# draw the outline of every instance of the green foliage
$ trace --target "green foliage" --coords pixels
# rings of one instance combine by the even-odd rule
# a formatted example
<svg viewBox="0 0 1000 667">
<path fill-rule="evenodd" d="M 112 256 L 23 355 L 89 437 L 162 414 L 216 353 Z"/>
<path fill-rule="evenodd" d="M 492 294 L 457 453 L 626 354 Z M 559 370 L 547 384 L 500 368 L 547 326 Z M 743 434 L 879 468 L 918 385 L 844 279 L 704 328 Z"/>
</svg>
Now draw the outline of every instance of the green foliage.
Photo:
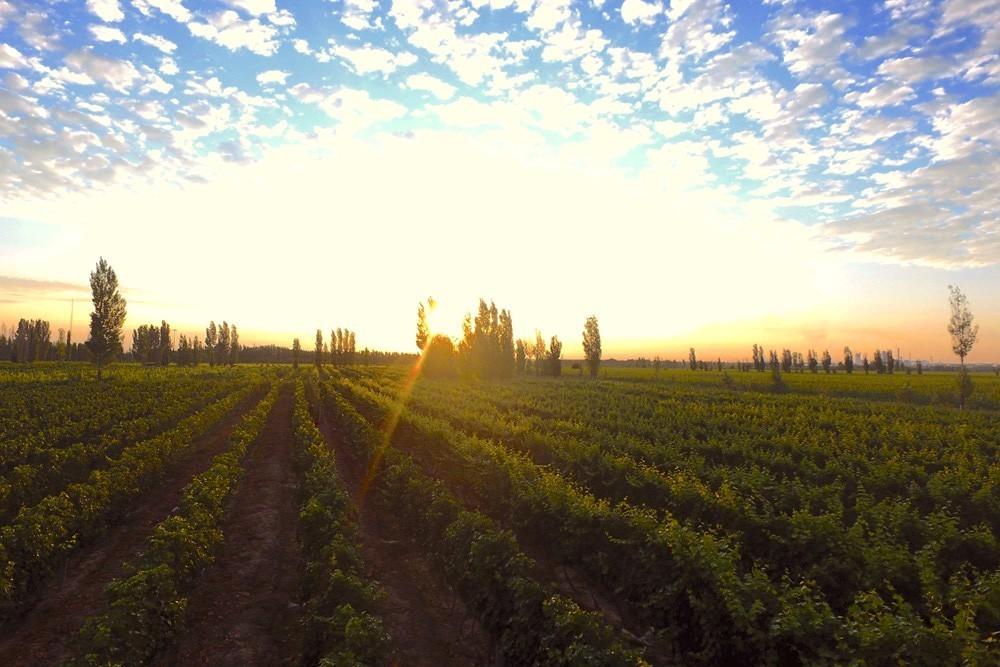
<svg viewBox="0 0 1000 667">
<path fill-rule="evenodd" d="M 107 588 L 108 610 L 87 620 L 75 638 L 75 656 L 69 663 L 82 665 L 145 664 L 169 643 L 183 626 L 187 600 L 185 593 L 201 570 L 213 560 L 215 551 L 223 539 L 219 524 L 224 514 L 224 503 L 236 487 L 243 471 L 242 463 L 248 450 L 258 437 L 276 400 L 279 389 L 277 384 L 241 421 L 233 431 L 226 451 L 216 456 L 207 470 L 194 478 L 183 490 L 179 510 L 155 527 L 143 553 L 126 567 L 127 575 L 112 582 Z"/>
</svg>

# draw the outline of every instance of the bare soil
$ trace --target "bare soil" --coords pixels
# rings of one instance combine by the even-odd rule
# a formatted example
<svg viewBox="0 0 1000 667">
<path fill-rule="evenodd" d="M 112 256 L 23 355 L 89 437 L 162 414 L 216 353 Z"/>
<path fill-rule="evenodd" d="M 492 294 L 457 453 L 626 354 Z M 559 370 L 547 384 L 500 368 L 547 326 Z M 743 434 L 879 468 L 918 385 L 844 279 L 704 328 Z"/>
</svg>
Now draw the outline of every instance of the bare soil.
<svg viewBox="0 0 1000 667">
<path fill-rule="evenodd" d="M 321 414 L 318 423 L 327 441 L 333 446 L 341 476 L 354 501 L 358 516 L 360 547 L 371 577 L 378 582 L 387 596 L 380 613 L 393 640 L 394 664 L 409 667 L 440 667 L 444 665 L 460 665 L 471 666 L 492 664 L 489 638 L 457 594 L 446 585 L 433 565 L 415 544 L 407 540 L 394 540 L 381 533 L 375 512 L 368 503 L 358 503 L 358 490 L 364 471 L 349 456 L 343 442 L 343 435 Z"/>
<path fill-rule="evenodd" d="M 161 665 L 240 665 L 292 665 L 298 663 L 301 649 L 300 617 L 301 579 L 304 563 L 297 537 L 298 520 L 297 477 L 294 467 L 291 424 L 292 396 L 287 386 L 278 399 L 253 450 L 249 453 L 245 471 L 222 523 L 224 543 L 214 563 L 202 573 L 189 599 L 187 630 L 172 648 L 155 663 Z"/>
<path fill-rule="evenodd" d="M 10 622 L 0 631 L 0 665 L 11 667 L 55 664 L 65 657 L 69 642 L 86 617 L 102 611 L 105 601 L 104 590 L 111 581 L 120 575 L 124 564 L 138 555 L 152 529 L 176 509 L 183 489 L 192 477 L 207 469 L 213 457 L 225 450 L 232 430 L 244 414 L 261 397 L 258 393 L 246 399 L 209 434 L 200 439 L 185 458 L 173 466 L 159 482 L 138 500 L 134 509 L 116 521 L 101 537 L 80 549 L 67 561 L 62 575 L 40 592 L 35 603 L 21 617 Z"/>
</svg>

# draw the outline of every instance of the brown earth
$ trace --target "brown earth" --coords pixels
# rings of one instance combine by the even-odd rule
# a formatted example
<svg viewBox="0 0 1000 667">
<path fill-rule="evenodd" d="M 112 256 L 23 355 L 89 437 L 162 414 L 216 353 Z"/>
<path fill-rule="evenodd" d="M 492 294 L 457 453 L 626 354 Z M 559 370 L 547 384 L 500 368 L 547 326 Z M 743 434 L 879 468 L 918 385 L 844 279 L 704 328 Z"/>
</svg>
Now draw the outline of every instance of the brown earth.
<svg viewBox="0 0 1000 667">
<path fill-rule="evenodd" d="M 281 393 L 255 446 L 248 456 L 246 469 L 221 525 L 225 541 L 216 559 L 199 577 L 189 600 L 187 630 L 170 650 L 155 662 L 160 665 L 195 665 L 232 666 L 298 664 L 301 647 L 300 619 L 301 580 L 304 564 L 297 537 L 298 515 L 297 489 L 298 483 L 293 460 L 293 435 L 291 429 L 292 394 L 287 386 Z"/>
<path fill-rule="evenodd" d="M 358 504 L 358 488 L 364 472 L 349 456 L 343 442 L 343 436 L 322 414 L 317 422 L 327 441 L 333 446 L 341 476 L 359 511 L 358 518 L 360 546 L 370 577 L 378 582 L 387 596 L 379 613 L 392 637 L 394 664 L 409 667 L 440 667 L 446 665 L 476 666 L 492 664 L 489 638 L 457 594 L 444 583 L 433 565 L 415 544 L 406 540 L 392 540 L 381 534 L 375 513 L 368 503 Z"/>
<path fill-rule="evenodd" d="M 8 667 L 31 666 L 54 664 L 65 657 L 69 642 L 86 617 L 100 612 L 105 603 L 104 590 L 110 582 L 121 574 L 123 565 L 139 553 L 152 529 L 177 507 L 183 489 L 192 477 L 207 469 L 213 457 L 225 450 L 232 430 L 246 412 L 261 396 L 257 393 L 241 402 L 238 407 L 208 434 L 199 440 L 188 455 L 169 470 L 166 476 L 137 501 L 135 509 L 116 521 L 112 527 L 95 541 L 81 548 L 67 561 L 61 576 L 40 592 L 35 603 L 21 617 L 10 622 L 0 631 L 0 664 Z"/>
</svg>

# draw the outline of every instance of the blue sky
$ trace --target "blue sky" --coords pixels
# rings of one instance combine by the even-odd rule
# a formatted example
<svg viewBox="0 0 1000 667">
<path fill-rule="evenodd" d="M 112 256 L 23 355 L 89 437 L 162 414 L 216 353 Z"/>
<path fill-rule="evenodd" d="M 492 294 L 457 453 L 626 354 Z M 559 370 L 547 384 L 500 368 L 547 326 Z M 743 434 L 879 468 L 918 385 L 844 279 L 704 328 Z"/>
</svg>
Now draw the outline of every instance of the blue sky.
<svg viewBox="0 0 1000 667">
<path fill-rule="evenodd" d="M 143 253 L 119 241 L 144 217 L 125 204 L 138 192 L 170 200 L 171 224 L 189 225 L 194 210 L 235 226 L 234 236 L 282 223 L 300 235 L 367 243 L 420 228 L 452 254 L 469 252 L 469 238 L 504 226 L 506 237 L 530 238 L 544 219 L 543 239 L 565 243 L 582 233 L 669 249 L 677 241 L 705 248 L 727 234 L 747 237 L 722 252 L 734 271 L 760 274 L 747 290 L 785 289 L 782 273 L 800 272 L 805 307 L 767 316 L 801 318 L 816 301 L 843 306 L 831 292 L 844 280 L 862 295 L 872 276 L 931 270 L 943 285 L 959 270 L 990 316 L 1000 316 L 995 289 L 1000 250 L 1000 3 L 981 0 L 888 0 L 874 3 L 566 0 L 224 0 L 106 0 L 34 2 L 0 1 L 0 225 L 16 226 L 18 242 L 0 249 L 11 274 L 66 280 L 100 244 L 80 243 L 82 224 L 122 255 Z M 623 340 L 685 335 L 721 324 L 702 313 L 686 326 L 623 335 Z M 772 247 L 800 256 L 779 273 L 741 261 L 748 252 L 764 256 Z M 151 292 L 156 258 L 134 259 L 136 282 Z M 287 175 L 310 164 L 308 179 L 330 169 L 329 185 L 306 188 Z M 222 183 L 262 182 L 239 207 Z M 69 225 L 75 211 L 73 243 L 52 243 L 52 226 Z M 430 270 L 425 290 L 447 290 L 448 273 Z M 656 277 L 625 267 L 631 291 Z M 408 250 L 399 246 L 385 255 L 406 274 Z M 503 289 L 497 277 L 486 270 L 475 287 Z M 475 227 L 483 208 L 496 208 L 491 228 Z M 24 229 L 34 223 L 42 230 L 32 251 Z M 266 220 L 258 215 L 276 199 L 286 203 Z M 448 262 L 451 273 L 482 265 Z M 531 289 L 522 285 L 507 298 L 522 299 Z M 940 301 L 936 293 L 914 299 L 921 304 Z M 709 288 L 720 299 L 728 293 L 722 285 Z M 505 237 L 500 247 L 523 250 Z"/>
</svg>

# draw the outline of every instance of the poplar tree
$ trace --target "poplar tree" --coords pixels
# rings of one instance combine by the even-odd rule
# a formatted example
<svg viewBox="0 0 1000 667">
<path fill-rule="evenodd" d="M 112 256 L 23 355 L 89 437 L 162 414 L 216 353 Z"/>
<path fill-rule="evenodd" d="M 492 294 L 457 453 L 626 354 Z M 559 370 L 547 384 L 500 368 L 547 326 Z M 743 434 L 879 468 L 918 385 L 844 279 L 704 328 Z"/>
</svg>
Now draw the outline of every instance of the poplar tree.
<svg viewBox="0 0 1000 667">
<path fill-rule="evenodd" d="M 853 372 L 854 363 L 853 354 L 849 346 L 844 346 L 844 365 L 845 369 L 848 374 L 852 374 Z"/>
<path fill-rule="evenodd" d="M 832 358 L 828 350 L 824 350 L 822 357 L 822 366 L 825 373 L 830 373 L 832 364 Z"/>
<path fill-rule="evenodd" d="M 553 377 L 557 377 L 561 375 L 561 356 L 562 344 L 557 336 L 552 336 L 547 356 L 549 368 L 549 372 Z"/>
<path fill-rule="evenodd" d="M 232 366 L 238 363 L 240 348 L 238 332 L 236 325 L 235 324 L 230 326 L 230 338 L 229 361 L 229 365 Z"/>
<path fill-rule="evenodd" d="M 429 330 L 424 302 L 419 302 L 417 312 L 417 320 L 415 342 L 418 349 L 423 351 L 427 343 L 429 335 Z"/>
<path fill-rule="evenodd" d="M 323 349 L 324 345 L 323 340 L 323 335 L 321 329 L 317 329 L 316 332 L 314 354 L 314 363 L 317 368 L 321 367 L 323 362 Z"/>
<path fill-rule="evenodd" d="M 546 346 L 540 330 L 536 330 L 536 335 L 535 344 L 533 350 L 533 356 L 536 375 L 541 375 L 543 371 L 543 362 L 546 357 Z"/>
<path fill-rule="evenodd" d="M 97 380 L 101 381 L 103 366 L 112 359 L 121 349 L 122 331 L 127 312 L 126 301 L 120 294 L 118 280 L 114 271 L 102 256 L 97 264 L 95 270 L 89 275 L 92 292 L 93 310 L 90 317 L 90 338 L 86 344 L 92 355 L 97 368 Z"/>
<path fill-rule="evenodd" d="M 169 365 L 170 353 L 172 348 L 171 339 L 171 331 L 170 326 L 165 320 L 161 320 L 160 332 L 159 332 L 158 361 L 161 365 Z"/>
<path fill-rule="evenodd" d="M 602 355 L 601 342 L 598 320 L 596 316 L 592 315 L 585 320 L 585 325 L 583 333 L 583 348 L 586 361 L 589 371 L 591 377 L 597 377 Z"/>
<path fill-rule="evenodd" d="M 218 334 L 217 328 L 213 319 L 205 331 L 205 338 L 204 343 L 208 358 L 208 362 L 210 366 L 215 366 L 215 347 L 217 342 Z"/>
<path fill-rule="evenodd" d="M 947 327 L 951 338 L 953 352 L 960 358 L 960 370 L 957 378 L 960 402 L 960 408 L 964 409 L 967 398 L 971 395 L 974 388 L 971 378 L 965 365 L 965 359 L 971 351 L 977 340 L 979 328 L 978 324 L 974 324 L 974 318 L 968 307 L 968 300 L 958 287 L 949 285 L 949 303 L 951 311 L 951 316 Z"/>
<path fill-rule="evenodd" d="M 293 367 L 297 369 L 298 368 L 301 349 L 301 345 L 298 338 L 294 338 L 292 346 Z"/>
</svg>

